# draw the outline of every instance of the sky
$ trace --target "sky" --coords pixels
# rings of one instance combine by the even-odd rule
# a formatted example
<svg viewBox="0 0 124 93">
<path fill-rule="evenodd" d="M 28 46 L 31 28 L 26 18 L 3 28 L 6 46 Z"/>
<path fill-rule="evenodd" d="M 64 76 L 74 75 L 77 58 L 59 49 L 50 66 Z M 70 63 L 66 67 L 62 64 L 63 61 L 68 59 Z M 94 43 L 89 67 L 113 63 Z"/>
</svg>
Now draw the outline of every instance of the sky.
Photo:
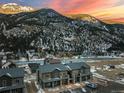
<svg viewBox="0 0 124 93">
<path fill-rule="evenodd" d="M 124 0 L 0 0 L 0 3 L 16 3 L 21 5 L 30 6 L 38 9 L 43 8 L 50 8 L 54 9 L 59 12 L 65 14 L 88 14 L 96 17 L 102 19 L 107 20 L 112 19 L 110 20 L 121 21 L 119 22 L 124 21 Z"/>
</svg>

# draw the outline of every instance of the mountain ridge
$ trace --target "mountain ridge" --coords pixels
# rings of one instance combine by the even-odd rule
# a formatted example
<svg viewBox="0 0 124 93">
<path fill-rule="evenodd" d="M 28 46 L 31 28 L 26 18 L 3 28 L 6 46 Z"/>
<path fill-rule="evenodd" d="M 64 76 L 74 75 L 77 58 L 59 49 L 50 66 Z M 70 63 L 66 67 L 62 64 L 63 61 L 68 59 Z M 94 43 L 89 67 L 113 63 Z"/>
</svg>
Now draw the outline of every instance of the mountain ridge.
<svg viewBox="0 0 124 93">
<path fill-rule="evenodd" d="M 107 19 L 99 18 L 92 16 L 88 14 L 68 14 L 66 15 L 65 13 L 65 16 L 75 19 L 79 19 L 86 20 L 87 18 L 87 21 L 90 20 L 94 21 L 92 20 L 94 19 L 101 20 L 103 22 L 109 24 L 124 24 L 124 22 L 120 20 L 122 19 L 123 21 L 124 18 L 113 18 Z M 92 19 L 91 20 L 91 18 L 92 18 Z"/>
<path fill-rule="evenodd" d="M 6 3 L 4 4 L 0 4 L 0 13 L 5 14 L 15 14 L 23 12 L 30 12 L 39 10 L 40 9 L 36 9 L 30 6 L 23 6 L 16 3 Z M 124 22 L 120 20 L 123 20 L 123 18 L 108 19 L 99 18 L 98 16 L 98 20 L 99 19 L 106 23 L 112 24 L 116 24 L 116 23 L 120 24 L 124 24 Z M 85 14 L 62 14 L 68 17 L 75 18 L 74 16 L 77 16 L 78 18 L 82 16 L 80 15 L 87 15 Z M 88 15 L 82 20 L 86 20 L 85 18 L 89 17 L 89 15 Z M 88 20 L 90 19 L 86 19 Z"/>
<path fill-rule="evenodd" d="M 16 51 L 19 49 L 23 51 L 27 50 L 31 48 L 39 48 L 51 51 L 55 53 L 60 52 L 80 52 L 82 53 L 87 51 L 88 53 L 92 52 L 93 53 L 101 53 L 104 51 L 110 51 L 115 50 L 120 51 L 124 51 L 124 46 L 123 48 L 124 43 L 124 39 L 123 34 L 124 36 L 124 25 L 113 25 L 107 24 L 96 19 L 98 21 L 97 23 L 93 23 L 89 21 L 85 20 L 79 20 L 71 18 L 66 17 L 52 9 L 43 9 L 39 10 L 27 13 L 12 14 L 8 15 L 5 14 L 0 16 L 0 39 L 4 41 L 0 41 L 0 49 L 4 48 L 6 50 L 12 50 Z"/>
</svg>

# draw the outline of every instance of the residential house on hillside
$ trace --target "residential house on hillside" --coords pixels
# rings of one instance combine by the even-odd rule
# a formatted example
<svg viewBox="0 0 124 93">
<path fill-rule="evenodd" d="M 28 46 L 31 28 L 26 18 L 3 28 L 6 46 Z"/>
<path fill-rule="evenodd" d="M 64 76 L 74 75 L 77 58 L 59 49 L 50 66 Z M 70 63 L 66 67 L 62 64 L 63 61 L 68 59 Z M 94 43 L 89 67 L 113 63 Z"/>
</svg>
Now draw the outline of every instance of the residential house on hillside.
<svg viewBox="0 0 124 93">
<path fill-rule="evenodd" d="M 48 64 L 40 66 L 38 70 L 37 71 L 37 78 L 38 82 L 42 87 L 43 88 L 53 88 L 57 86 L 67 85 L 67 84 L 71 83 L 75 83 L 79 82 L 79 83 L 83 81 L 86 81 L 92 78 L 92 75 L 90 71 L 90 66 L 83 62 L 79 62 L 81 63 L 76 63 L 60 64 Z"/>
<path fill-rule="evenodd" d="M 2 65 L 2 68 L 16 68 L 17 67 L 15 63 L 10 61 L 7 62 Z"/>
<path fill-rule="evenodd" d="M 15 55 L 11 52 L 0 52 L 0 68 L 7 68 L 16 67 L 16 66 L 13 62 L 14 58 L 15 60 Z"/>
<path fill-rule="evenodd" d="M 24 73 L 23 69 L 17 68 L 13 68 L 9 69 L 0 69 L 0 93 L 24 93 L 24 80 L 23 82 L 24 77 Z"/>
</svg>

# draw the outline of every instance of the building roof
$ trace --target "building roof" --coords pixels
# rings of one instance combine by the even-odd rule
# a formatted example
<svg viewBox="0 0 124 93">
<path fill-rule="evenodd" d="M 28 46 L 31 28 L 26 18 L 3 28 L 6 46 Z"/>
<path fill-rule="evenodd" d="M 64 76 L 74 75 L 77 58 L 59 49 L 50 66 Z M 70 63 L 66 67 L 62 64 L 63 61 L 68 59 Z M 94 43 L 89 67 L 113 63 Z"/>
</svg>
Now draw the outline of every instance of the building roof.
<svg viewBox="0 0 124 93">
<path fill-rule="evenodd" d="M 72 70 L 81 69 L 81 67 L 88 68 L 90 68 L 90 66 L 83 62 L 78 62 L 80 63 L 75 63 L 61 64 L 48 64 L 40 66 L 38 70 L 39 71 L 42 73 L 46 73 L 53 72 L 55 70 L 63 71 Z"/>
<path fill-rule="evenodd" d="M 76 69 L 80 69 L 81 67 L 85 68 L 89 68 L 91 67 L 84 62 L 80 62 L 78 63 L 70 63 L 66 65 L 68 66 L 72 69 L 75 70 Z"/>
<path fill-rule="evenodd" d="M 43 73 L 53 72 L 55 70 L 59 70 L 63 71 L 68 70 L 63 64 L 47 64 L 40 66 L 38 70 Z"/>
<path fill-rule="evenodd" d="M 3 64 L 2 68 L 5 68 L 11 66 L 9 65 L 14 65 L 16 68 L 16 64 L 12 62 L 7 62 Z"/>
<path fill-rule="evenodd" d="M 30 61 L 16 61 L 16 64 L 19 65 L 23 65 L 33 63 L 35 63 L 43 65 L 44 64 L 44 60 L 34 60 Z"/>
<path fill-rule="evenodd" d="M 6 69 L 0 69 L 0 77 L 4 76 L 5 75 L 6 75 L 13 78 L 22 77 L 24 77 L 24 70 L 21 68 L 8 68 Z"/>
</svg>

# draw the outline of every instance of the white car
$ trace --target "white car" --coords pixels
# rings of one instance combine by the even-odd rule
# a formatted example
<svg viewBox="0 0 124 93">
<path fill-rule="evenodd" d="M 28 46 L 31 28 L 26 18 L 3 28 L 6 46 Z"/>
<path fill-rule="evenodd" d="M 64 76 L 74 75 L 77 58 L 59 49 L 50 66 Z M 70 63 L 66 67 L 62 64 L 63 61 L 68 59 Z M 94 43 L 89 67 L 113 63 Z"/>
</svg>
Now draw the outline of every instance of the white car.
<svg viewBox="0 0 124 93">
<path fill-rule="evenodd" d="M 82 91 L 85 93 L 87 92 L 85 88 L 82 88 Z"/>
</svg>

